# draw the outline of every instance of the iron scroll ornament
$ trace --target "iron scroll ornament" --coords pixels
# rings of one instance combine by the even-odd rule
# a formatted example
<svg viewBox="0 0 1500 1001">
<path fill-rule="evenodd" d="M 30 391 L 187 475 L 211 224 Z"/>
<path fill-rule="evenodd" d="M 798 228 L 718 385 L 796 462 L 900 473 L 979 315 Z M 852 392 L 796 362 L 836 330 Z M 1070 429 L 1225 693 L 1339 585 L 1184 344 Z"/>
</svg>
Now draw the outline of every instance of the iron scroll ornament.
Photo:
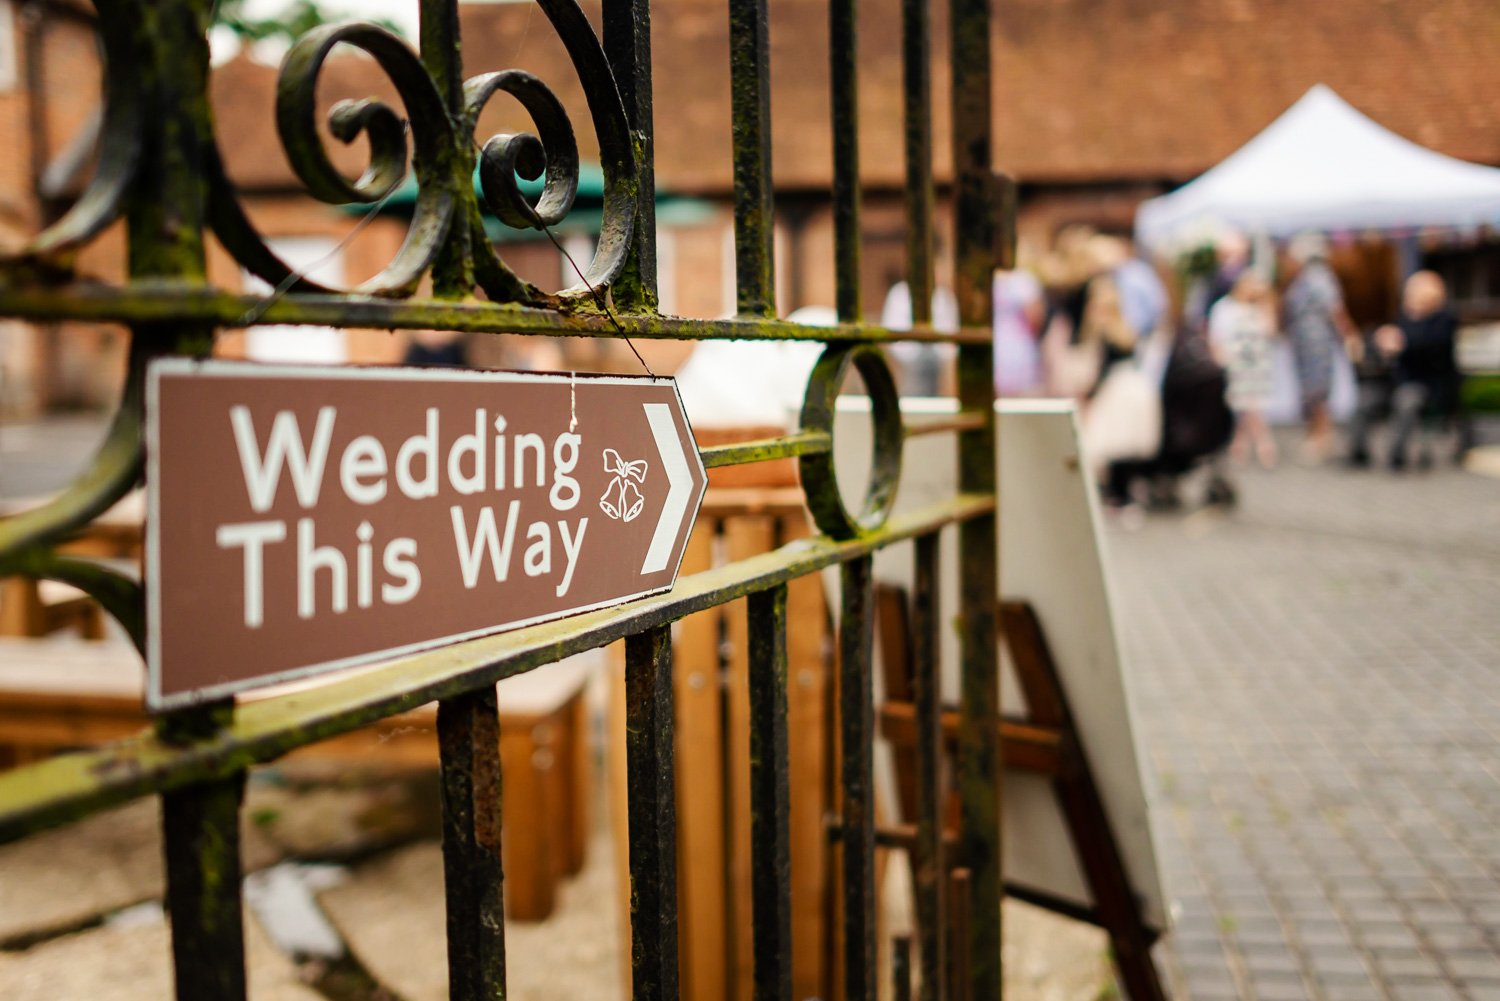
<svg viewBox="0 0 1500 1001">
<path fill-rule="evenodd" d="M 584 285 L 555 298 L 516 277 L 485 240 L 469 174 L 479 111 L 501 89 L 517 98 L 536 123 L 539 135 L 524 132 L 493 137 L 481 149 L 479 179 L 486 203 L 502 220 L 520 228 L 544 228 L 558 223 L 572 206 L 578 184 L 578 156 L 572 126 L 560 101 L 540 79 L 516 69 L 486 74 L 465 81 L 463 113 L 449 116 L 433 80 L 416 52 L 395 34 L 365 22 L 323 26 L 301 37 L 284 58 L 278 83 L 276 125 L 291 164 L 311 195 L 331 204 L 378 203 L 405 180 L 408 124 L 414 147 L 411 158 L 419 195 L 408 235 L 390 265 L 351 292 L 404 298 L 414 293 L 461 213 L 468 218 L 477 284 L 492 301 L 561 306 L 571 293 L 595 294 L 618 277 L 627 257 L 635 210 L 637 166 L 634 145 L 619 92 L 598 39 L 576 0 L 537 0 L 562 39 L 578 71 L 598 137 L 605 188 L 601 234 L 594 259 L 584 273 Z M 317 78 L 331 50 L 342 42 L 371 54 L 394 84 L 410 117 L 405 120 L 379 100 L 340 101 L 329 110 L 329 131 L 346 144 L 364 133 L 370 143 L 370 166 L 352 183 L 331 164 L 315 126 Z M 337 292 L 296 273 L 270 249 L 241 209 L 219 162 L 214 164 L 212 227 L 240 264 L 277 288 L 299 292 Z M 533 207 L 515 186 L 515 171 L 529 179 L 548 175 L 540 201 Z"/>
<path fill-rule="evenodd" d="M 208 224 L 238 263 L 282 292 L 408 297 L 414 294 L 459 218 L 469 225 L 476 284 L 491 301 L 561 307 L 585 294 L 596 296 L 619 276 L 628 257 L 638 194 L 637 143 L 602 45 L 577 0 L 537 0 L 564 44 L 578 74 L 598 140 L 605 189 L 601 230 L 596 252 L 579 285 L 555 297 L 516 277 L 486 240 L 470 176 L 474 149 L 480 149 L 479 183 L 486 205 L 519 229 L 554 226 L 571 207 L 577 189 L 578 157 L 572 126 L 561 103 L 540 79 L 516 69 L 484 74 L 465 82 L 463 108 L 449 110 L 418 53 L 397 35 L 376 25 L 358 22 L 320 26 L 302 36 L 287 53 L 278 76 L 276 118 L 279 137 L 290 164 L 310 195 L 329 204 L 378 204 L 406 179 L 408 154 L 419 190 L 407 236 L 391 262 L 377 275 L 353 289 L 339 290 L 308 279 L 282 260 L 249 220 L 211 134 L 207 142 Z M 87 243 L 123 215 L 126 195 L 140 168 L 147 129 L 141 127 L 150 99 L 132 68 L 152 53 L 135 0 L 97 0 L 107 81 L 99 169 L 74 207 L 23 249 L 22 257 L 46 263 Z M 317 128 L 316 85 L 329 53 L 342 43 L 371 55 L 400 95 L 406 116 L 378 100 L 340 101 L 328 110 L 328 128 L 335 139 L 348 144 L 364 134 L 371 154 L 363 175 L 351 182 L 332 165 Z M 501 89 L 516 97 L 536 122 L 538 132 L 500 135 L 482 144 L 474 141 L 479 111 Z M 548 176 L 541 200 L 531 207 L 503 168 L 518 167 L 523 177 Z"/>
<path fill-rule="evenodd" d="M 97 169 L 77 201 L 58 220 L 38 234 L 21 253 L 24 258 L 44 259 L 75 249 L 91 241 L 120 216 L 126 194 L 138 170 L 143 148 L 144 99 L 139 76 L 133 69 L 132 51 L 142 50 L 139 37 L 146 20 L 136 8 L 136 0 L 95 0 L 105 78 L 104 110 L 98 145 Z"/>
<path fill-rule="evenodd" d="M 525 71 L 510 70 L 470 78 L 465 84 L 465 131 L 473 136 L 480 113 L 494 94 L 502 90 L 519 100 L 536 123 L 540 137 L 526 133 L 496 136 L 485 143 L 481 152 L 479 176 L 486 203 L 502 220 L 521 228 L 543 228 L 556 224 L 571 206 L 578 184 L 578 161 L 573 129 L 561 104 L 543 82 Z M 563 292 L 564 298 L 595 294 L 612 283 L 623 270 L 630 248 L 639 191 L 638 138 L 630 129 L 619 90 L 598 37 L 576 0 L 536 0 L 561 40 L 580 78 L 598 143 L 604 186 L 602 221 L 596 251 L 579 284 Z M 491 299 L 502 298 L 486 279 L 498 265 L 510 281 L 518 281 L 501 263 L 486 239 L 473 240 L 477 281 Z M 539 156 L 546 165 L 547 183 L 534 208 L 522 197 L 505 165 L 515 163 L 522 177 L 535 178 L 541 172 L 531 173 Z M 548 298 L 527 284 L 528 297 L 537 300 Z M 477 205 L 470 223 L 478 223 Z"/>
<path fill-rule="evenodd" d="M 530 215 L 533 226 L 551 225 L 565 215 L 577 192 L 578 160 L 572 129 L 560 102 L 539 79 L 513 70 L 474 78 L 465 88 L 465 106 L 450 113 L 420 57 L 410 45 L 388 30 L 364 22 L 322 26 L 304 35 L 287 54 L 278 77 L 277 126 L 289 162 L 312 196 L 333 204 L 378 203 L 404 181 L 409 153 L 418 184 L 417 205 L 406 238 L 392 261 L 375 277 L 348 292 L 324 287 L 295 272 L 274 253 L 246 216 L 213 138 L 207 103 L 197 104 L 207 183 L 207 223 L 237 262 L 281 291 L 405 297 L 414 294 L 459 218 L 468 217 L 476 283 L 492 301 L 559 307 L 602 292 L 620 275 L 630 248 L 638 190 L 637 144 L 602 46 L 576 0 L 536 0 L 559 33 L 579 74 L 599 141 L 605 189 L 601 237 L 582 286 L 553 297 L 513 275 L 485 240 L 471 177 L 473 138 L 479 111 L 498 89 L 516 95 L 536 121 L 540 137 L 527 133 L 498 137 L 482 155 L 481 187 L 487 203 Z M 64 491 L 45 504 L 0 520 L 0 573 L 69 581 L 98 599 L 141 645 L 140 585 L 103 568 L 83 573 L 75 562 L 55 556 L 54 545 L 98 516 L 138 484 L 143 465 L 142 410 L 145 363 L 157 354 L 210 349 L 207 336 L 179 342 L 135 327 L 123 397 L 105 440 L 87 468 Z M 150 142 L 164 141 L 147 120 L 151 101 L 161 97 L 151 79 L 160 57 L 139 0 L 97 0 L 106 79 L 99 168 L 74 206 L 23 249 L 16 262 L 70 271 L 68 257 L 122 217 Z M 329 129 L 345 143 L 365 134 L 370 146 L 370 165 L 352 182 L 335 170 L 316 131 L 316 80 L 331 50 L 342 42 L 369 53 L 392 81 L 407 111 L 406 119 L 381 101 L 344 101 L 330 108 Z M 548 181 L 534 209 L 496 169 L 507 162 Z"/>
</svg>

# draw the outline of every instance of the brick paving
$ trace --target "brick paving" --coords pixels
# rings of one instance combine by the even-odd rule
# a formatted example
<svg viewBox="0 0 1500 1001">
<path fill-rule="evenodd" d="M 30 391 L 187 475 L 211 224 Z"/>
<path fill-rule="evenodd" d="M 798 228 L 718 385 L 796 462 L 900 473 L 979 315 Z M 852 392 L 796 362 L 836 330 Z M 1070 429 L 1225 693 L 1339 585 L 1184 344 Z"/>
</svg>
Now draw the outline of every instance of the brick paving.
<svg viewBox="0 0 1500 1001">
<path fill-rule="evenodd" d="M 1134 666 L 1140 735 L 1159 788 L 1157 827 L 1167 887 L 1181 909 L 1169 950 L 1179 994 L 1197 1001 L 1439 1001 L 1500 999 L 1500 627 L 1500 482 L 1450 470 L 1411 476 L 1288 468 L 1241 476 L 1241 507 L 1233 516 L 1153 516 L 1140 531 L 1110 530 L 1109 542 L 1123 641 Z"/>
</svg>

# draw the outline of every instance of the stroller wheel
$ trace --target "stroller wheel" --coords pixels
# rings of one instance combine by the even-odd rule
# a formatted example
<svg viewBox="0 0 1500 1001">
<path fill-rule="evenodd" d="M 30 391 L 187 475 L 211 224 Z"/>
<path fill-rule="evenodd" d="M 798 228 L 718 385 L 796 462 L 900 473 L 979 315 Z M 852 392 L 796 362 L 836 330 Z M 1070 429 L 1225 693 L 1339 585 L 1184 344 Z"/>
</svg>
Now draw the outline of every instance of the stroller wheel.
<svg viewBox="0 0 1500 1001">
<path fill-rule="evenodd" d="M 1237 502 L 1237 492 L 1229 481 L 1221 475 L 1215 475 L 1210 481 L 1206 490 L 1204 500 L 1205 505 L 1229 508 L 1236 506 Z"/>
</svg>

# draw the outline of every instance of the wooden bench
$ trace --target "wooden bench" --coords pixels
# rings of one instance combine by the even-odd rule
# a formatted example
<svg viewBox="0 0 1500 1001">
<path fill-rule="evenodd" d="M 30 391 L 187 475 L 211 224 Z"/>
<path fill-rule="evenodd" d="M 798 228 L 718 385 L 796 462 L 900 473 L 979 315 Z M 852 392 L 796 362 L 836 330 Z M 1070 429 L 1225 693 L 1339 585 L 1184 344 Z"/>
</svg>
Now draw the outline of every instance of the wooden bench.
<svg viewBox="0 0 1500 1001">
<path fill-rule="evenodd" d="M 604 656 L 597 654 L 572 659 L 502 682 L 497 689 L 504 798 L 503 835 L 507 912 L 515 920 L 542 920 L 553 912 L 559 880 L 580 870 L 585 862 L 593 782 L 585 688 Z M 118 641 L 93 642 L 63 635 L 38 639 L 0 637 L 0 770 L 15 767 L 64 750 L 101 744 L 133 734 L 150 724 L 141 704 L 145 669 L 133 648 Z M 435 769 L 438 762 L 434 707 L 428 706 L 295 751 L 287 760 L 336 762 L 339 766 L 385 769 Z M 245 698 L 263 697 L 292 686 L 280 686 Z"/>
<path fill-rule="evenodd" d="M 104 616 L 99 606 L 80 591 L 66 584 L 20 577 L 0 578 L 0 636 L 40 637 L 72 629 L 86 639 L 99 640 L 105 637 Z M 110 508 L 58 549 L 62 554 L 125 562 L 139 566 L 145 511 L 144 492 L 134 491 Z M 0 516 L 7 516 L 41 505 L 43 498 L 0 502 Z"/>
</svg>

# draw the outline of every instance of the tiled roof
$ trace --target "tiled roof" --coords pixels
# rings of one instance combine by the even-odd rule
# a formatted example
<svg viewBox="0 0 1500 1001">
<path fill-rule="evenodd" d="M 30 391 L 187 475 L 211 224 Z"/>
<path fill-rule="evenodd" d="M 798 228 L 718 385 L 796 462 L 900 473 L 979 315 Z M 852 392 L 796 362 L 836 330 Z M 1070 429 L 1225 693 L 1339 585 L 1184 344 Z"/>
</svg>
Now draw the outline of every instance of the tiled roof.
<svg viewBox="0 0 1500 1001">
<path fill-rule="evenodd" d="M 1186 180 L 1213 165 L 1259 131 L 1316 82 L 1327 83 L 1362 112 L 1408 138 L 1461 158 L 1500 165 L 1500 3 L 1479 0 L 997 0 L 995 54 L 996 164 L 1028 181 Z M 731 178 L 727 14 L 723 0 L 663 0 L 653 10 L 656 159 L 660 186 L 687 193 L 727 191 Z M 785 189 L 825 189 L 830 173 L 826 0 L 771 0 L 773 154 L 776 184 Z M 540 8 L 532 3 L 470 5 L 463 8 L 466 73 L 513 67 L 529 69 L 547 82 L 570 109 L 583 157 L 592 158 L 595 143 L 576 74 Z M 899 0 L 863 0 L 861 7 L 861 160 L 867 185 L 897 186 L 902 180 Z M 214 102 L 230 172 L 245 186 L 285 186 L 292 183 L 274 133 L 274 71 L 239 59 L 215 71 Z M 356 56 L 331 59 L 320 92 L 326 100 L 391 92 L 374 62 Z M 939 176 L 947 169 L 946 22 L 935 10 L 934 120 Z M 482 123 L 481 134 L 529 127 L 520 111 L 502 94 Z M 597 0 L 584 3 L 597 24 Z"/>
</svg>

